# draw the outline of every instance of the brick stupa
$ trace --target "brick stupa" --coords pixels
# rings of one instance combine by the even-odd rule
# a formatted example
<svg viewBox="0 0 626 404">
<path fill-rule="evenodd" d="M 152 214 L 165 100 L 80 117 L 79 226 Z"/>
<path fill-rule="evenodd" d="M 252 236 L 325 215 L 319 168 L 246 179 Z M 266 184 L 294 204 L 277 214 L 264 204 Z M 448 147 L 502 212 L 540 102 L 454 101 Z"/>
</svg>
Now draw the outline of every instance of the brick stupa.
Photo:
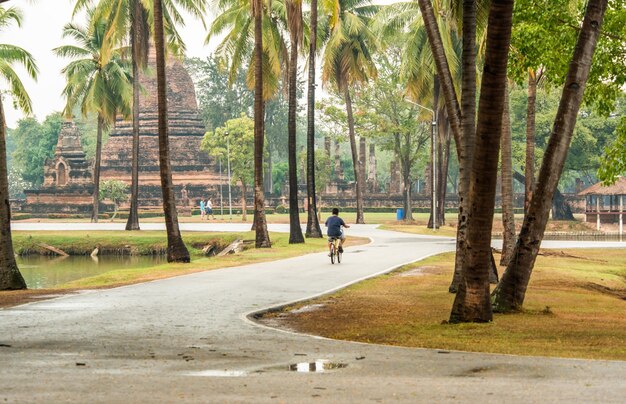
<svg viewBox="0 0 626 404">
<path fill-rule="evenodd" d="M 206 131 L 205 126 L 199 114 L 193 82 L 181 62 L 173 58 L 168 58 L 167 75 L 168 116 L 170 152 L 173 180 L 175 187 L 177 205 L 183 206 L 182 189 L 185 185 L 189 196 L 189 204 L 194 206 L 196 199 L 207 196 L 217 198 L 220 178 L 216 163 L 204 152 L 200 150 L 201 141 Z M 153 47 L 149 55 L 147 72 L 140 75 L 141 85 L 139 123 L 140 130 L 139 169 L 139 204 L 141 208 L 162 207 L 162 199 L 159 166 L 156 64 L 156 56 Z M 103 148 L 101 180 L 120 180 L 131 185 L 132 150 L 132 122 L 118 118 L 107 143 Z"/>
<path fill-rule="evenodd" d="M 85 153 L 82 147 L 80 132 L 73 122 L 67 121 L 62 123 L 59 135 L 54 157 L 47 159 L 44 165 L 44 183 L 40 190 L 25 190 L 26 200 L 21 211 L 38 214 L 51 213 L 84 214 L 91 214 L 93 203 L 92 195 L 94 187 L 91 164 L 86 160 Z"/>
</svg>

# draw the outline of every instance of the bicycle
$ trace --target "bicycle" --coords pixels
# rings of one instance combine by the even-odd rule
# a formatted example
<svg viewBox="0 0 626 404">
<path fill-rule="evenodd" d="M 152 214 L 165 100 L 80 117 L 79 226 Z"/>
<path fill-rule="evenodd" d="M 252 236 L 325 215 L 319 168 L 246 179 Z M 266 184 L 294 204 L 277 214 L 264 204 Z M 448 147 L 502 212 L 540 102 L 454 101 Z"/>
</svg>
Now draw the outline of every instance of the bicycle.
<svg viewBox="0 0 626 404">
<path fill-rule="evenodd" d="M 331 264 L 334 264 L 336 259 L 337 263 L 341 263 L 342 253 L 339 249 L 339 243 L 340 239 L 336 237 L 332 237 L 332 241 L 330 251 L 330 256 Z"/>
</svg>

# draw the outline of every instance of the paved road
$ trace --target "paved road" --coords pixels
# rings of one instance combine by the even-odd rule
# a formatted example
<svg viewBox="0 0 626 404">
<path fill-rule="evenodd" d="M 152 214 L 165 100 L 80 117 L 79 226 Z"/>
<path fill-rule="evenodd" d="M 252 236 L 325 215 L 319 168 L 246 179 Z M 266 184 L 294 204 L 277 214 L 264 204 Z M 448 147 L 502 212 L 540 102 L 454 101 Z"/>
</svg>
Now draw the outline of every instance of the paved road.
<svg viewBox="0 0 626 404">
<path fill-rule="evenodd" d="M 282 261 L 206 272 L 142 284 L 43 301 L 0 311 L 0 402 L 359 402 L 454 402 L 463 401 L 504 402 L 622 402 L 626 394 L 626 362 L 569 360 L 466 353 L 378 346 L 326 340 L 260 327 L 245 319 L 247 313 L 319 294 L 417 259 L 454 248 L 453 240 L 380 231 L 371 226 L 353 226 L 351 234 L 372 236 L 373 244 L 347 249 L 344 264 L 332 266 L 324 254 L 314 254 Z M 314 362 L 320 359 L 346 364 L 345 368 L 319 373 L 293 372 L 288 366 L 300 362 Z M 199 230 L 207 224 L 184 224 L 183 228 Z M 62 228 L 77 228 L 77 223 Z"/>
</svg>

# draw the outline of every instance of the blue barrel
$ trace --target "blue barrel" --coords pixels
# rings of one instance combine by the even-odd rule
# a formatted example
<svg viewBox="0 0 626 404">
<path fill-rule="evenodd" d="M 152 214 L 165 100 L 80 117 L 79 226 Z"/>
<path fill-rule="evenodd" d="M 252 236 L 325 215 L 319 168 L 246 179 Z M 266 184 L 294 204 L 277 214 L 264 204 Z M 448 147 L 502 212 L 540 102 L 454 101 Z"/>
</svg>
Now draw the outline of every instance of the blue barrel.
<svg viewBox="0 0 626 404">
<path fill-rule="evenodd" d="M 402 208 L 398 208 L 396 214 L 397 220 L 399 221 L 404 219 L 404 209 Z"/>
</svg>

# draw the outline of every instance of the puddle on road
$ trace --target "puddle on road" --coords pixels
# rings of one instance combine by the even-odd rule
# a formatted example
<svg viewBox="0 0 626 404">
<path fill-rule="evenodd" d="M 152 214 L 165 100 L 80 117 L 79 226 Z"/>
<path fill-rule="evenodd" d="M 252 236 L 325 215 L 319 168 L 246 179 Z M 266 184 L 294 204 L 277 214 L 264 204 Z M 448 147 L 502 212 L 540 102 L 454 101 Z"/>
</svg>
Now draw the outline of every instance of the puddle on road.
<svg viewBox="0 0 626 404">
<path fill-rule="evenodd" d="M 348 365 L 344 363 L 330 362 L 329 360 L 321 359 L 314 362 L 303 362 L 289 365 L 289 371 L 304 372 L 321 373 L 330 370 L 346 368 Z"/>
<path fill-rule="evenodd" d="M 240 377 L 247 376 L 248 372 L 240 370 L 220 370 L 210 369 L 201 371 L 184 373 L 187 376 L 212 377 Z"/>
</svg>

